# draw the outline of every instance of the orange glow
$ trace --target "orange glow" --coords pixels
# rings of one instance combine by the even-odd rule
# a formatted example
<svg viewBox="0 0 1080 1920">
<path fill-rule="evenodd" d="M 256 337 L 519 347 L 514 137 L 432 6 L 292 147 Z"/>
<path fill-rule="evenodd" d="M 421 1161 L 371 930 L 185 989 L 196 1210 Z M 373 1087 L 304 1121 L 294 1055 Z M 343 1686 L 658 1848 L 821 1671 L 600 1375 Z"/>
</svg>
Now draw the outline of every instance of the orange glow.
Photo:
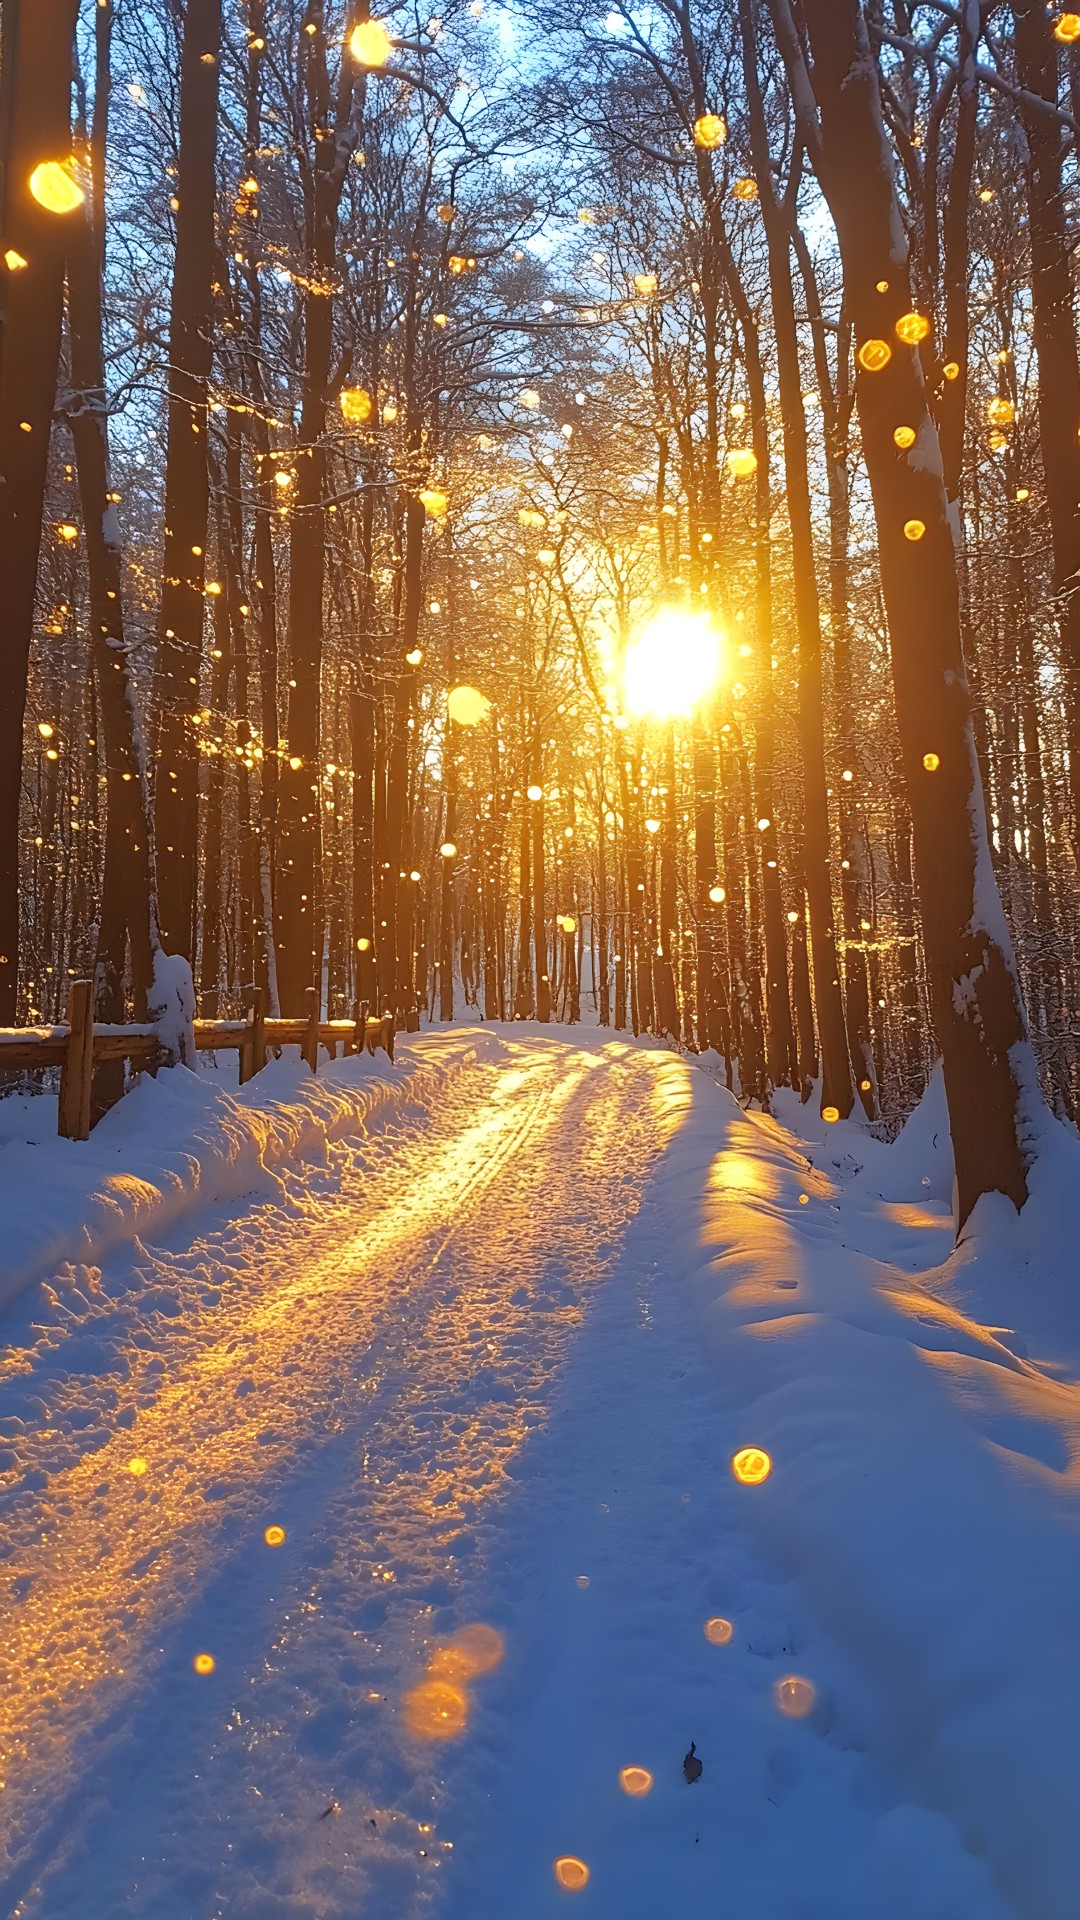
<svg viewBox="0 0 1080 1920">
<path fill-rule="evenodd" d="M 943 375 L 946 380 L 952 381 L 958 378 L 960 373 L 960 364 L 954 361 L 950 361 L 943 366 Z"/>
<path fill-rule="evenodd" d="M 706 112 L 695 121 L 693 129 L 695 145 L 707 150 L 714 150 L 722 145 L 727 137 L 727 124 L 723 117 L 713 112 Z"/>
<path fill-rule="evenodd" d="M 809 1203 L 809 1195 L 802 1193 L 798 1197 L 798 1203 L 801 1205 L 805 1205 Z"/>
<path fill-rule="evenodd" d="M 75 176 L 75 160 L 70 159 L 64 162 L 50 161 L 38 165 L 30 175 L 28 185 L 33 198 L 48 212 L 60 215 L 70 214 L 83 204 L 85 196 Z"/>
<path fill-rule="evenodd" d="M 15 272 L 24 269 L 28 266 L 28 261 L 16 249 L 10 248 L 4 254 L 5 263 L 10 271 Z"/>
<path fill-rule="evenodd" d="M 362 424 L 369 420 L 373 411 L 374 404 L 371 394 L 361 387 L 343 389 L 339 396 L 339 405 L 344 418 L 349 423 L 355 425 Z"/>
<path fill-rule="evenodd" d="M 917 435 L 914 429 L 906 425 L 900 425 L 894 431 L 893 438 L 897 447 L 905 452 L 914 445 Z"/>
<path fill-rule="evenodd" d="M 726 454 L 726 466 L 733 477 L 747 477 L 756 471 L 758 463 L 757 457 L 752 449 L 733 449 Z"/>
<path fill-rule="evenodd" d="M 631 1765 L 621 1769 L 619 1776 L 619 1784 L 623 1791 L 631 1797 L 642 1797 L 650 1792 L 654 1783 L 652 1773 L 644 1767 Z"/>
<path fill-rule="evenodd" d="M 465 1680 L 494 1671 L 504 1658 L 504 1643 L 501 1635 L 493 1628 L 480 1622 L 463 1628 L 450 1640 L 434 1651 L 428 1670 L 433 1677 L 455 1681 Z"/>
<path fill-rule="evenodd" d="M 275 1548 L 281 1546 L 286 1538 L 286 1531 L 284 1527 L 278 1524 L 270 1524 L 264 1531 L 263 1539 L 269 1547 Z"/>
<path fill-rule="evenodd" d="M 903 530 L 906 539 L 912 542 L 916 542 L 922 539 L 926 530 L 925 523 L 915 517 L 906 521 Z"/>
<path fill-rule="evenodd" d="M 1054 27 L 1054 34 L 1056 39 L 1065 44 L 1071 44 L 1080 39 L 1080 13 L 1066 12 L 1060 16 Z"/>
<path fill-rule="evenodd" d="M 867 339 L 858 349 L 857 358 L 861 367 L 867 372 L 876 372 L 882 370 L 891 360 L 892 350 L 888 342 L 881 339 Z"/>
<path fill-rule="evenodd" d="M 803 1718 L 810 1714 L 816 1702 L 816 1690 L 807 1679 L 790 1674 L 779 1680 L 774 1689 L 774 1701 L 779 1711 L 788 1718 Z"/>
<path fill-rule="evenodd" d="M 390 37 L 381 22 L 369 20 L 358 25 L 352 33 L 349 44 L 353 58 L 360 64 L 372 68 L 379 68 L 386 64 L 392 49 Z"/>
<path fill-rule="evenodd" d="M 734 1477 L 742 1484 L 750 1486 L 762 1484 L 772 1472 L 773 1462 L 767 1451 L 757 1447 L 747 1447 L 736 1452 L 731 1461 L 731 1466 Z"/>
<path fill-rule="evenodd" d="M 641 296 L 647 296 L 656 292 L 658 284 L 657 277 L 654 273 L 641 273 L 634 276 L 634 283 L 635 289 Z"/>
<path fill-rule="evenodd" d="M 461 685 L 452 689 L 447 695 L 447 709 L 450 720 L 460 725 L 472 727 L 483 721 L 490 709 L 490 701 L 482 692 L 468 685 Z"/>
<path fill-rule="evenodd" d="M 574 1856 L 561 1856 L 555 1860 L 553 1867 L 554 1876 L 561 1887 L 569 1891 L 580 1891 L 587 1885 L 590 1877 L 590 1871 L 585 1862 Z"/>
<path fill-rule="evenodd" d="M 428 515 L 433 518 L 440 518 L 446 515 L 448 507 L 448 497 L 446 493 L 436 489 L 422 489 L 418 497 Z"/>
<path fill-rule="evenodd" d="M 1015 420 L 1015 407 L 1011 400 L 1003 396 L 993 396 L 988 400 L 986 410 L 988 423 L 992 426 L 1001 428 L 1012 425 Z"/>
<path fill-rule="evenodd" d="M 704 1635 L 711 1645 L 721 1646 L 729 1644 L 733 1636 L 733 1626 L 731 1621 L 721 1616 L 715 1616 L 710 1618 L 704 1623 Z"/>
<path fill-rule="evenodd" d="M 428 1679 L 412 1689 L 405 1698 L 405 1724 L 409 1736 L 415 1740 L 434 1741 L 456 1738 L 464 1732 L 468 1721 L 468 1701 L 464 1690 L 445 1679 Z"/>
<path fill-rule="evenodd" d="M 193 1666 L 195 1673 L 204 1676 L 214 1673 L 216 1662 L 213 1656 L 207 1652 L 200 1652 L 193 1659 Z"/>
<path fill-rule="evenodd" d="M 931 329 L 931 323 L 927 317 L 913 311 L 902 315 L 895 325 L 896 335 L 904 344 L 915 345 L 927 337 Z"/>
<path fill-rule="evenodd" d="M 722 904 L 726 897 L 726 891 L 724 887 L 718 885 L 709 889 L 708 899 L 714 904 Z"/>
<path fill-rule="evenodd" d="M 940 758 L 938 754 L 932 751 L 924 754 L 922 762 L 924 769 L 931 773 L 939 769 L 940 763 Z"/>
<path fill-rule="evenodd" d="M 743 177 L 735 181 L 732 191 L 734 197 L 743 202 L 750 202 L 758 198 L 758 189 L 756 181 L 749 177 Z"/>
</svg>

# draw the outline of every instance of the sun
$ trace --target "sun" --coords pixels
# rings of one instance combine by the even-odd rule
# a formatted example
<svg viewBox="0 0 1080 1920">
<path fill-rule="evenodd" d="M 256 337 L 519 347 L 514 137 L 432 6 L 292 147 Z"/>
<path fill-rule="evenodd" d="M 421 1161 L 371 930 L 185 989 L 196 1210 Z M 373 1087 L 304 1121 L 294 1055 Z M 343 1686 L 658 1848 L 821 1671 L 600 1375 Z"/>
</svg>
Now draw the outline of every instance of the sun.
<svg viewBox="0 0 1080 1920">
<path fill-rule="evenodd" d="M 632 634 L 626 650 L 623 693 L 627 710 L 634 715 L 662 721 L 689 717 L 697 706 L 715 691 L 724 674 L 724 639 L 707 612 L 691 612 L 680 606 L 663 606 Z"/>
</svg>

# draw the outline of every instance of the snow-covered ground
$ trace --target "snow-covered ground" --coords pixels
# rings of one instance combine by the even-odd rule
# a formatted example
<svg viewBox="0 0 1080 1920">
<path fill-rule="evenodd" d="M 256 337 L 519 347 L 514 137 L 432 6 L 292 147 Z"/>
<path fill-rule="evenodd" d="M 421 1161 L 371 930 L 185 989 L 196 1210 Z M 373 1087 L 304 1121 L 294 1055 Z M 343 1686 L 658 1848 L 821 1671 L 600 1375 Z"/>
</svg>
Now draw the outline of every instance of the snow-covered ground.
<svg viewBox="0 0 1080 1920">
<path fill-rule="evenodd" d="M 399 1063 L 343 1060 L 319 1075 L 282 1061 L 238 1094 L 179 1069 L 129 1095 L 84 1145 L 47 1140 L 49 1102 L 0 1103 L 1 1151 L 0 1588 L 4 1593 L 2 1911 L 27 1920 L 537 1920 L 567 1910 L 610 1920 L 721 1913 L 758 1920 L 1073 1920 L 1080 1877 L 1076 1727 L 1080 1724 L 1078 1447 L 1080 1147 L 1050 1129 L 1024 1221 L 991 1204 L 952 1255 L 947 1128 L 936 1088 L 893 1148 L 784 1102 L 785 1122 L 744 1114 L 709 1074 L 668 1054 L 592 1032 L 511 1028 L 430 1033 L 401 1045 Z M 733 1454 L 764 1448 L 773 1471 L 756 1486 L 735 1480 Z M 588 1869 L 578 1890 L 555 1877 L 562 1859 Z M 692 1786 L 682 1776 L 691 1740 L 704 1768 Z"/>
</svg>

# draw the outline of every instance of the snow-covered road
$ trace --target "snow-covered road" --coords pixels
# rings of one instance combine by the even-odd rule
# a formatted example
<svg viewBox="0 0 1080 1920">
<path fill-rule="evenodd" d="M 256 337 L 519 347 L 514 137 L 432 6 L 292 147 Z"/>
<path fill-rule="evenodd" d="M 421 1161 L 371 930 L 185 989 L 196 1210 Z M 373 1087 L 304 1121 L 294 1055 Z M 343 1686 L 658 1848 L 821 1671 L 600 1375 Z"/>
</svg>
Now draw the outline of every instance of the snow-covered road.
<svg viewBox="0 0 1080 1920">
<path fill-rule="evenodd" d="M 1011 1911 L 942 1814 L 910 1804 L 845 1708 L 844 1659 L 747 1526 L 748 1503 L 764 1496 L 732 1479 L 732 1446 L 763 1441 L 722 1404 L 678 1263 L 678 1162 L 692 1069 L 668 1056 L 611 1042 L 468 1035 L 418 1040 L 402 1097 L 317 1159 L 278 1171 L 273 1191 L 203 1211 L 150 1246 L 137 1243 L 6 1314 L 2 1539 L 11 1677 L 4 1694 L 6 1907 L 19 1920 L 413 1920 L 537 1920 L 570 1908 L 612 1920 L 722 1911 L 755 1920 L 1000 1920 Z M 826 1184 L 804 1174 L 811 1191 L 800 1224 L 821 1235 Z M 563 1855 L 588 1865 L 580 1893 L 559 1887 L 552 1865 Z M 627 1794 L 619 1770 L 647 1769 L 651 1791 Z M 705 1768 L 693 1787 L 681 1775 L 691 1739 Z M 742 1199 L 768 1189 L 743 1155 Z"/>
</svg>

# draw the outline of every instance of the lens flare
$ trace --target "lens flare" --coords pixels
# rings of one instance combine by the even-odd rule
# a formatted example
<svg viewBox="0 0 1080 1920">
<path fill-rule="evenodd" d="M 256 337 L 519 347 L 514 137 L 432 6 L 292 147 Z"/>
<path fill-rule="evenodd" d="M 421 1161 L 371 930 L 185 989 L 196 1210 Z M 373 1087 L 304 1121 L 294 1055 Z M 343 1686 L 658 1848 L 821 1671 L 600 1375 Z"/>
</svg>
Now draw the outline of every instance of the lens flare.
<svg viewBox="0 0 1080 1920">
<path fill-rule="evenodd" d="M 706 1621 L 704 1627 L 704 1635 L 711 1645 L 721 1646 L 729 1644 L 733 1636 L 733 1626 L 731 1621 L 721 1616 L 713 1616 Z"/>
<path fill-rule="evenodd" d="M 895 428 L 893 436 L 894 442 L 899 449 L 905 451 L 910 449 L 914 444 L 917 436 L 915 430 L 907 425 L 902 425 Z"/>
<path fill-rule="evenodd" d="M 811 1713 L 816 1702 L 816 1691 L 811 1682 L 800 1676 L 788 1675 L 777 1681 L 774 1690 L 774 1701 L 779 1711 L 788 1718 L 803 1718 Z"/>
<path fill-rule="evenodd" d="M 448 1680 L 435 1678 L 424 1681 L 409 1692 L 405 1700 L 405 1725 L 410 1738 L 420 1741 L 437 1741 L 456 1738 L 465 1730 L 468 1720 L 468 1701 L 464 1690 Z"/>
<path fill-rule="evenodd" d="M 731 1464 L 733 1475 L 742 1485 L 758 1485 L 764 1482 L 771 1474 L 773 1462 L 767 1451 L 757 1447 L 747 1447 L 740 1450 L 733 1456 Z"/>
<path fill-rule="evenodd" d="M 450 720 L 460 725 L 471 727 L 483 721 L 490 708 L 490 701 L 482 692 L 468 685 L 461 685 L 450 690 L 447 697 L 447 709 Z"/>
<path fill-rule="evenodd" d="M 270 1524 L 264 1531 L 263 1537 L 266 1544 L 273 1548 L 281 1546 L 286 1538 L 286 1530 L 280 1524 Z"/>
<path fill-rule="evenodd" d="M 362 387 L 344 388 L 339 395 L 340 408 L 345 420 L 351 424 L 362 424 L 370 419 L 374 405 L 372 395 Z"/>
<path fill-rule="evenodd" d="M 690 613 L 681 607 L 663 607 L 632 636 L 627 648 L 624 670 L 624 704 L 632 714 L 662 720 L 686 717 L 717 688 L 723 672 L 723 642 L 708 613 Z"/>
<path fill-rule="evenodd" d="M 561 1856 L 554 1861 L 553 1870 L 557 1883 L 567 1891 L 582 1891 L 588 1883 L 590 1876 L 590 1870 L 584 1861 L 574 1856 Z"/>
<path fill-rule="evenodd" d="M 653 1776 L 649 1770 L 641 1766 L 630 1765 L 621 1769 L 619 1776 L 619 1784 L 623 1791 L 631 1797 L 642 1797 L 651 1791 L 653 1784 Z"/>
<path fill-rule="evenodd" d="M 385 66 L 392 50 L 390 36 L 381 22 L 369 20 L 358 25 L 352 33 L 349 44 L 353 58 L 360 64 L 372 68 Z"/>
<path fill-rule="evenodd" d="M 725 119 L 720 115 L 713 112 L 706 112 L 697 118 L 694 124 L 693 132 L 696 145 L 707 150 L 714 150 L 722 145 L 727 137 L 727 127 Z"/>
<path fill-rule="evenodd" d="M 40 164 L 30 173 L 28 185 L 33 198 L 48 212 L 60 215 L 70 214 L 84 203 L 85 195 L 74 174 L 75 160 L 63 162 L 51 161 Z"/>
<path fill-rule="evenodd" d="M 891 359 L 893 351 L 886 340 L 872 338 L 863 342 L 858 350 L 857 358 L 861 367 L 868 372 L 876 372 L 884 369 Z"/>
<path fill-rule="evenodd" d="M 504 1641 L 498 1631 L 482 1622 L 465 1626 L 448 1641 L 435 1650 L 429 1664 L 429 1673 L 434 1678 L 456 1681 L 466 1680 L 496 1670 L 504 1656 Z"/>
<path fill-rule="evenodd" d="M 196 1674 L 204 1676 L 214 1673 L 216 1665 L 215 1657 L 207 1652 L 199 1652 L 193 1659 L 193 1668 Z"/>
</svg>

